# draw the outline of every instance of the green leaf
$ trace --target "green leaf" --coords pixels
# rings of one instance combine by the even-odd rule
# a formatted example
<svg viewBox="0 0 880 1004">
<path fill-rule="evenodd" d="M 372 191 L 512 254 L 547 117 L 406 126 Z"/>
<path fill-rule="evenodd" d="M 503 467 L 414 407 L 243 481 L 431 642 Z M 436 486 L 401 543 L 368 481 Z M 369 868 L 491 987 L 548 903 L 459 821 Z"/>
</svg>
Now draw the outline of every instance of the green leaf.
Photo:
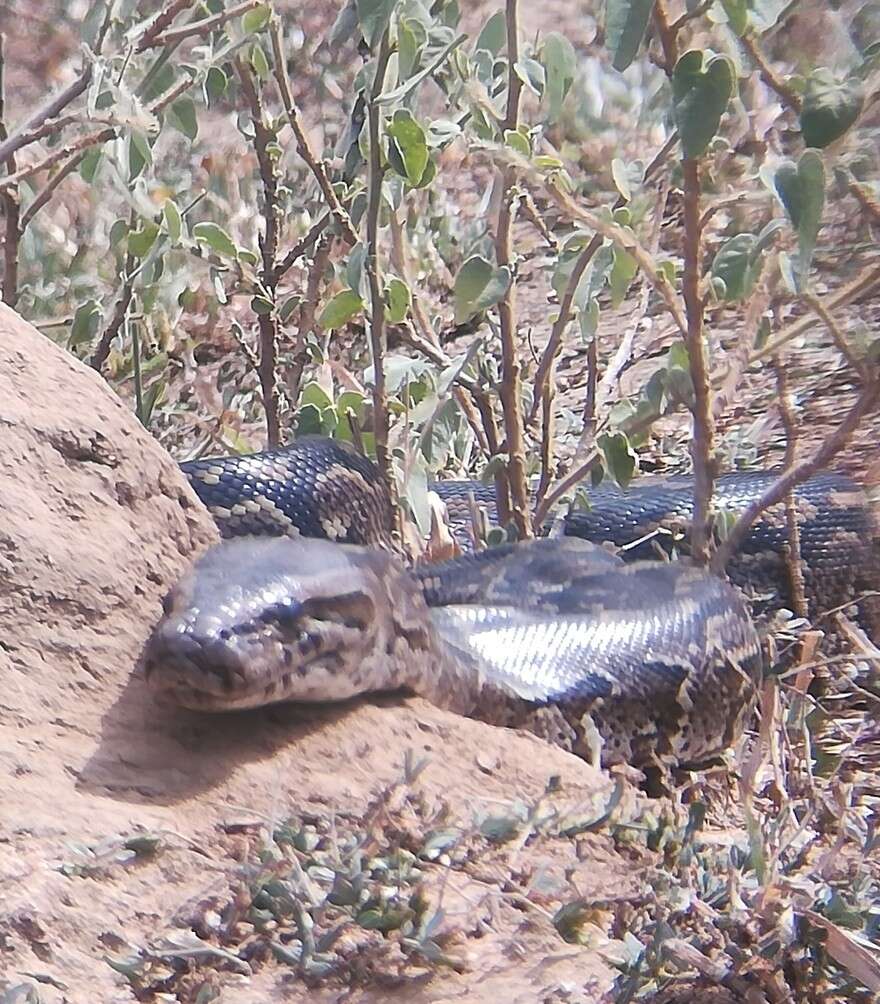
<svg viewBox="0 0 880 1004">
<path fill-rule="evenodd" d="M 724 56 L 714 56 L 706 62 L 705 53 L 700 50 L 692 50 L 684 54 L 678 61 L 673 71 L 673 109 L 675 122 L 679 131 L 683 156 L 688 159 L 699 157 L 717 132 L 722 116 L 727 108 L 735 84 L 735 73 L 731 60 Z"/>
<path fill-rule="evenodd" d="M 577 63 L 574 47 L 567 37 L 556 32 L 550 32 L 544 39 L 541 51 L 541 59 L 544 67 L 546 80 L 545 95 L 548 101 L 548 119 L 552 123 L 558 120 L 563 102 L 575 78 Z"/>
<path fill-rule="evenodd" d="M 732 31 L 739 37 L 743 37 L 749 27 L 749 0 L 720 0 L 729 24 Z"/>
<path fill-rule="evenodd" d="M 314 405 L 309 404 L 298 407 L 296 415 L 296 432 L 298 436 L 327 434 L 327 430 L 324 415 L 328 414 Z M 328 410 L 332 413 L 332 409 Z"/>
<path fill-rule="evenodd" d="M 205 102 L 209 107 L 221 98 L 225 93 L 228 83 L 228 79 L 226 74 L 221 67 L 215 66 L 210 66 L 206 73 L 203 85 L 203 91 Z"/>
<path fill-rule="evenodd" d="M 68 342 L 69 346 L 74 347 L 84 343 L 90 342 L 96 333 L 102 316 L 100 305 L 94 300 L 89 299 L 82 304 L 76 309 L 70 331 Z"/>
<path fill-rule="evenodd" d="M 358 19 L 364 39 L 370 49 L 374 47 L 388 27 L 391 15 L 396 5 L 396 0 L 357 0 L 356 5 Z"/>
<path fill-rule="evenodd" d="M 628 437 L 622 431 L 610 434 L 604 434 L 597 437 L 597 445 L 602 453 L 606 468 L 617 483 L 622 487 L 627 487 L 635 473 L 637 465 L 637 457 L 630 445 Z"/>
<path fill-rule="evenodd" d="M 756 240 L 753 234 L 739 234 L 725 242 L 717 252 L 710 269 L 711 275 L 723 283 L 723 289 L 719 289 L 719 296 L 730 302 L 738 301 L 748 296 L 752 289 L 760 267 L 759 261 L 754 261 L 753 256 Z"/>
<path fill-rule="evenodd" d="M 539 97 L 543 95 L 545 84 L 545 73 L 544 68 L 536 59 L 526 58 L 516 62 L 514 68 L 517 75 L 526 87 Z"/>
<path fill-rule="evenodd" d="M 268 22 L 271 13 L 271 9 L 269 5 L 263 4 L 245 13 L 242 18 L 242 29 L 245 34 L 250 34 L 260 31 Z"/>
<path fill-rule="evenodd" d="M 363 302 L 360 296 L 352 289 L 346 289 L 335 295 L 325 306 L 318 320 L 319 326 L 330 329 L 338 328 L 346 323 L 363 308 Z"/>
<path fill-rule="evenodd" d="M 430 159 L 425 130 L 407 109 L 397 109 L 387 127 L 387 131 L 392 140 L 389 150 L 389 161 L 396 172 L 406 179 L 412 187 L 419 187 L 422 182 Z M 394 158 L 393 153 L 399 155 Z"/>
<path fill-rule="evenodd" d="M 498 55 L 506 46 L 506 21 L 504 11 L 496 11 L 485 23 L 474 46 L 474 51 L 485 50 L 491 53 L 493 57 Z"/>
<path fill-rule="evenodd" d="M 505 130 L 504 135 L 505 144 L 513 150 L 527 158 L 531 156 L 531 149 L 529 139 L 518 130 Z"/>
<path fill-rule="evenodd" d="M 152 163 L 152 152 L 146 136 L 138 130 L 133 129 L 129 134 L 128 143 L 128 155 L 129 181 L 133 180 L 139 176 L 146 166 Z"/>
<path fill-rule="evenodd" d="M 221 255 L 234 258 L 238 256 L 236 246 L 226 231 L 217 224 L 210 222 L 202 222 L 194 225 L 192 229 L 193 238 L 198 242 L 206 245 Z"/>
<path fill-rule="evenodd" d="M 622 249 L 615 246 L 612 268 L 609 279 L 609 283 L 613 308 L 618 308 L 623 301 L 629 285 L 637 273 L 639 267 L 634 257 Z"/>
<path fill-rule="evenodd" d="M 425 28 L 414 18 L 401 17 L 397 25 L 398 47 L 398 63 L 400 79 L 405 80 L 416 70 L 419 64 L 419 56 L 426 41 Z"/>
<path fill-rule="evenodd" d="M 358 242 L 351 249 L 345 271 L 345 280 L 350 288 L 355 291 L 363 298 L 368 288 L 365 264 L 367 252 L 366 247 L 362 242 Z"/>
<path fill-rule="evenodd" d="M 628 202 L 631 200 L 631 190 L 626 172 L 626 168 L 624 162 L 618 158 L 613 158 L 611 165 L 611 173 L 613 182 L 618 192 L 623 199 Z"/>
<path fill-rule="evenodd" d="M 109 239 L 110 246 L 114 247 L 120 243 L 123 238 L 127 238 L 129 230 L 129 225 L 127 220 L 121 218 L 116 220 L 110 228 Z"/>
<path fill-rule="evenodd" d="M 101 161 L 103 154 L 103 149 L 100 145 L 91 147 L 87 150 L 79 166 L 79 173 L 87 183 L 91 183 L 94 179 Z"/>
<path fill-rule="evenodd" d="M 159 227 L 153 221 L 144 221 L 139 229 L 129 233 L 127 245 L 130 253 L 139 259 L 143 259 L 147 254 L 154 244 L 159 233 Z"/>
<path fill-rule="evenodd" d="M 264 80 L 268 78 L 270 71 L 268 59 L 263 48 L 257 41 L 250 46 L 249 59 L 250 64 L 259 80 Z"/>
<path fill-rule="evenodd" d="M 251 309 L 259 316 L 267 316 L 271 315 L 275 308 L 274 302 L 264 296 L 256 295 L 251 298 Z"/>
<path fill-rule="evenodd" d="M 843 135 L 856 121 L 861 111 L 864 99 L 862 89 L 858 81 L 852 78 L 839 83 L 826 68 L 818 68 L 807 81 L 800 118 L 801 128 L 805 145 L 809 147 L 824 148 Z"/>
<path fill-rule="evenodd" d="M 397 277 L 392 277 L 387 282 L 385 288 L 386 318 L 389 323 L 399 324 L 406 318 L 411 302 L 411 295 L 408 285 Z"/>
<path fill-rule="evenodd" d="M 322 411 L 325 409 L 334 407 L 334 402 L 322 385 L 316 381 L 309 381 L 303 388 L 300 401 L 302 405 L 309 404 L 314 405 Z"/>
<path fill-rule="evenodd" d="M 794 267 L 795 289 L 799 291 L 804 289 L 821 222 L 825 193 L 825 175 L 823 161 L 815 150 L 805 150 L 796 165 L 789 161 L 782 162 L 777 168 L 773 179 L 776 192 L 798 236 L 798 259 Z"/>
<path fill-rule="evenodd" d="M 191 98 L 182 97 L 173 103 L 166 113 L 170 124 L 190 140 L 196 140 L 198 133 L 198 123 L 195 105 Z"/>
<path fill-rule="evenodd" d="M 625 70 L 633 61 L 644 37 L 654 0 L 608 0 L 606 7 L 606 45 L 612 56 L 612 66 L 619 71 Z"/>
<path fill-rule="evenodd" d="M 455 308 L 455 324 L 462 323 L 481 311 L 489 308 L 501 300 L 510 285 L 511 277 L 510 270 L 506 267 L 494 268 L 490 262 L 479 256 L 473 256 L 464 263 L 456 276 L 454 286 Z"/>
<path fill-rule="evenodd" d="M 163 208 L 163 216 L 167 233 L 173 243 L 177 243 L 181 237 L 182 229 L 182 220 L 181 215 L 174 202 L 169 199 L 165 201 Z"/>
</svg>

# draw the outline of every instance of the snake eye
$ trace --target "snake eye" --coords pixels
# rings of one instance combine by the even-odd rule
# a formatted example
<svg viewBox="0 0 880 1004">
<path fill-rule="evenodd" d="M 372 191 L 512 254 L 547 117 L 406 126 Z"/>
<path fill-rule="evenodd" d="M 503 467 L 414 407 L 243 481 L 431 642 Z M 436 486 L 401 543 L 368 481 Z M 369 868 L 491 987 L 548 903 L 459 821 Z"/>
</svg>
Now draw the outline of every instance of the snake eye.
<svg viewBox="0 0 880 1004">
<path fill-rule="evenodd" d="M 308 600 L 302 604 L 303 610 L 307 616 L 316 620 L 338 624 L 362 632 L 366 632 L 375 619 L 376 614 L 374 602 L 370 596 L 363 592 L 354 592 L 325 598 Z"/>
</svg>

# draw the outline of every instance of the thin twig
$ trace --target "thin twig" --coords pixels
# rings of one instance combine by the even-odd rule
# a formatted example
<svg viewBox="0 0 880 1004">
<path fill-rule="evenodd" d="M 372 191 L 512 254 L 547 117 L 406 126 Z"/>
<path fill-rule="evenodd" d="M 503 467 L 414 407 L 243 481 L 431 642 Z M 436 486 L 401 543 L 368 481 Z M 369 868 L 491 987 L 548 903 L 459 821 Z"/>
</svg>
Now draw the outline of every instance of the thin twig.
<svg viewBox="0 0 880 1004">
<path fill-rule="evenodd" d="M 714 396 L 713 409 L 717 418 L 730 404 L 739 387 L 741 378 L 748 365 L 750 348 L 754 343 L 761 322 L 769 306 L 780 277 L 778 266 L 778 256 L 775 251 L 765 256 L 760 275 L 756 282 L 754 291 L 748 303 L 743 321 L 738 330 L 736 347 L 732 353 L 728 353 L 729 366 L 725 375 L 719 380 L 713 380 L 713 388 L 716 392 Z"/>
<path fill-rule="evenodd" d="M 8 190 L 3 192 L 0 202 L 3 208 L 3 214 L 5 221 L 4 244 L 4 265 L 2 289 L 2 301 L 13 308 L 16 304 L 18 297 L 18 258 L 20 238 L 25 226 L 20 220 L 20 200 L 18 191 Z M 5 124 L 5 75 L 6 63 L 5 36 L 0 33 L 0 140 L 6 140 L 8 135 Z M 6 168 L 13 174 L 16 169 L 15 154 L 10 152 L 5 161 Z"/>
<path fill-rule="evenodd" d="M 376 61 L 375 75 L 368 95 L 367 110 L 369 137 L 368 182 L 366 221 L 366 247 L 365 264 L 370 292 L 370 342 L 373 367 L 373 428 L 375 439 L 377 464 L 395 503 L 397 495 L 389 448 L 389 433 L 390 427 L 385 368 L 386 335 L 385 320 L 385 308 L 379 252 L 379 220 L 382 201 L 381 188 L 384 174 L 381 145 L 381 107 L 379 102 L 392 50 L 387 29 L 382 36 Z M 394 506 L 399 519 L 399 507 Z"/>
<path fill-rule="evenodd" d="M 38 163 L 26 167 L 0 178 L 0 191 L 10 188 L 40 172 L 48 170 L 77 153 L 116 137 L 117 133 L 116 129 L 111 127 L 88 134 L 58 149 Z"/>
<path fill-rule="evenodd" d="M 880 223 L 880 205 L 867 186 L 859 182 L 855 179 L 851 178 L 848 183 L 848 189 L 864 210 L 872 216 L 875 222 Z"/>
<path fill-rule="evenodd" d="M 87 151 L 81 151 L 70 158 L 52 177 L 49 181 L 30 203 L 21 220 L 21 230 L 24 231 L 36 215 L 51 199 L 57 189 L 79 166 L 87 155 Z"/>
<path fill-rule="evenodd" d="M 32 132 L 57 115 L 69 104 L 87 90 L 92 78 L 92 65 L 88 64 L 77 79 L 55 97 L 49 100 L 46 105 L 36 111 L 14 131 L 0 143 L 0 163 L 8 160 L 9 156 L 25 145 L 33 141 Z"/>
<path fill-rule="evenodd" d="M 802 101 L 799 95 L 780 78 L 771 67 L 758 46 L 753 33 L 749 32 L 739 38 L 740 43 L 758 69 L 761 78 L 766 85 L 777 94 L 785 107 L 797 113 L 801 111 Z"/>
<path fill-rule="evenodd" d="M 699 161 L 692 158 L 682 158 L 684 194 L 683 294 L 687 318 L 686 344 L 694 396 L 692 411 L 693 421 L 692 455 L 694 476 L 694 504 L 691 537 L 691 553 L 696 563 L 705 564 L 709 555 L 709 523 L 714 483 L 714 422 L 703 319 L 704 304 L 700 291 L 702 267 L 702 233 L 700 229 L 700 188 Z"/>
<path fill-rule="evenodd" d="M 315 156 L 299 118 L 299 112 L 294 100 L 287 72 L 283 49 L 282 30 L 280 20 L 274 12 L 269 21 L 269 30 L 273 51 L 273 73 L 277 82 L 288 121 L 293 131 L 299 153 L 316 179 L 322 192 L 325 202 L 349 244 L 357 244 L 358 238 L 349 216 L 340 203 L 326 170 L 324 163 Z"/>
<path fill-rule="evenodd" d="M 865 363 L 853 352 L 845 336 L 829 310 L 819 297 L 806 290 L 801 297 L 815 313 L 825 324 L 836 346 L 846 361 L 861 378 L 865 379 L 868 373 Z"/>
<path fill-rule="evenodd" d="M 194 5 L 194 0 L 171 0 L 167 7 L 156 15 L 145 31 L 138 43 L 135 51 L 140 52 L 156 44 L 157 37 L 169 27 L 178 14 Z"/>
<path fill-rule="evenodd" d="M 288 395 L 291 401 L 298 402 L 303 373 L 308 362 L 307 343 L 308 336 L 315 332 L 317 310 L 323 277 L 329 262 L 332 243 L 331 237 L 325 234 L 318 242 L 313 259 L 308 270 L 304 300 L 300 306 L 292 364 L 287 371 L 287 383 Z M 326 339 L 331 336 L 327 332 Z"/>
<path fill-rule="evenodd" d="M 506 492 L 499 499 L 499 516 L 502 522 L 512 519 L 520 540 L 532 537 L 529 494 L 526 473 L 523 419 L 521 408 L 521 370 L 516 341 L 517 322 L 516 313 L 516 280 L 513 273 L 512 229 L 515 214 L 517 171 L 512 163 L 501 168 L 502 191 L 495 245 L 497 265 L 511 270 L 511 281 L 499 304 L 501 351 L 502 356 L 500 393 L 507 446 L 507 485 L 509 492 L 509 511 L 505 512 Z M 503 126 L 505 130 L 516 131 L 519 121 L 519 108 L 522 84 L 518 71 L 519 49 L 518 24 L 518 0 L 506 0 L 508 83 L 506 114 Z"/>
<path fill-rule="evenodd" d="M 668 14 L 664 0 L 655 0 L 653 7 L 653 18 L 655 27 L 660 40 L 664 58 L 662 68 L 667 77 L 671 75 L 678 58 L 677 35 L 677 28 L 670 24 Z"/>
<path fill-rule="evenodd" d="M 791 591 L 793 612 L 799 617 L 804 618 L 808 616 L 803 569 L 801 559 L 800 534 L 797 509 L 793 491 L 788 491 L 784 498 L 787 524 L 787 541 L 788 547 L 787 562 Z M 777 356 L 773 360 L 776 379 L 778 406 L 786 438 L 784 467 L 789 470 L 797 460 L 798 444 L 797 426 L 786 372 L 781 358 Z"/>
<path fill-rule="evenodd" d="M 822 300 L 826 310 L 832 311 L 853 301 L 871 290 L 880 280 L 880 264 L 874 264 L 863 270 L 854 280 L 831 295 Z M 751 353 L 748 360 L 750 365 L 775 354 L 781 348 L 790 341 L 807 332 L 816 322 L 814 316 L 808 315 L 792 323 L 767 342 L 762 348 Z"/>
<path fill-rule="evenodd" d="M 599 450 L 592 446 L 587 453 L 581 455 L 574 466 L 564 477 L 560 478 L 548 493 L 536 506 L 533 518 L 533 525 L 542 526 L 556 503 L 590 473 L 591 469 L 599 458 Z M 651 426 L 662 415 L 650 414 L 633 423 L 625 430 L 630 437 L 636 436 Z"/>
<path fill-rule="evenodd" d="M 572 315 L 571 308 L 580 280 L 601 245 L 604 238 L 597 232 L 580 254 L 570 275 L 561 299 L 559 312 L 551 329 L 551 333 L 543 352 L 535 375 L 533 400 L 526 421 L 526 429 L 530 428 L 534 423 L 544 395 L 544 385 L 549 376 L 552 365 L 561 348 L 563 336 Z M 678 133 L 674 133 L 656 154 L 645 170 L 645 182 L 649 180 L 664 163 L 678 141 Z M 621 196 L 614 203 L 614 210 L 625 205 L 626 200 Z"/>
<path fill-rule="evenodd" d="M 654 288 L 683 336 L 687 334 L 687 320 L 673 289 L 658 266 L 654 258 L 640 243 L 631 232 L 591 211 L 580 206 L 551 179 L 547 179 L 545 183 L 547 192 L 556 204 L 572 219 L 579 220 L 604 237 L 618 245 L 635 259 L 647 282 Z"/>
<path fill-rule="evenodd" d="M 730 532 L 714 554 L 711 563 L 712 570 L 719 574 L 723 572 L 732 555 L 738 550 L 754 523 L 766 509 L 781 502 L 788 492 L 819 471 L 827 467 L 831 461 L 847 444 L 852 434 L 864 417 L 872 412 L 880 399 L 880 376 L 875 373 L 862 389 L 857 399 L 833 433 L 827 437 L 810 458 L 801 461 L 782 473 L 764 492 L 743 510 Z"/>
<path fill-rule="evenodd" d="M 133 296 L 133 275 L 135 267 L 135 260 L 131 251 L 126 251 L 122 274 L 123 282 L 111 319 L 100 336 L 89 362 L 91 367 L 100 372 L 108 357 L 113 339 L 117 336 L 125 321 Z M 133 229 L 135 222 L 134 210 L 129 216 L 129 230 Z"/>
<path fill-rule="evenodd" d="M 187 24 L 175 29 L 171 29 L 153 37 L 147 45 L 140 45 L 139 50 L 148 48 L 172 45 L 194 35 L 206 36 L 226 22 L 259 6 L 262 0 L 244 0 L 242 2 L 207 18 Z"/>
<path fill-rule="evenodd" d="M 254 128 L 254 145 L 259 166 L 263 192 L 263 207 L 264 231 L 259 242 L 262 262 L 261 273 L 262 293 L 271 305 L 271 309 L 257 313 L 260 339 L 259 374 L 266 421 L 268 447 L 273 448 L 280 444 L 280 429 L 279 410 L 280 398 L 277 369 L 277 359 L 280 328 L 277 306 L 276 256 L 279 224 L 279 210 L 277 202 L 278 174 L 275 162 L 269 148 L 276 140 L 276 133 L 267 126 L 259 92 L 249 69 L 240 59 L 236 58 L 234 62 L 249 107 Z"/>
<path fill-rule="evenodd" d="M 290 249 L 276 266 L 274 276 L 276 282 L 282 278 L 296 262 L 314 247 L 330 222 L 331 215 L 328 211 L 322 215 L 312 226 L 306 234 Z"/>
</svg>

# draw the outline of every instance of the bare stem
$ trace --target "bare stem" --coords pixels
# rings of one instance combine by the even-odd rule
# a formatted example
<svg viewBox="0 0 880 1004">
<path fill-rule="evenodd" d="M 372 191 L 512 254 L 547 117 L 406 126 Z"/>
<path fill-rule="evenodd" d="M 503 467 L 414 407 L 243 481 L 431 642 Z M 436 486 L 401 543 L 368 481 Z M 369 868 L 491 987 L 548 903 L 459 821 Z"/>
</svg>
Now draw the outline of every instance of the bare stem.
<svg viewBox="0 0 880 1004">
<path fill-rule="evenodd" d="M 797 509 L 793 491 L 788 491 L 785 496 L 788 553 L 787 560 L 792 599 L 792 609 L 799 618 L 808 616 L 803 569 L 801 561 L 800 534 Z M 786 436 L 785 458 L 784 465 L 787 470 L 796 463 L 798 442 L 797 427 L 787 376 L 782 360 L 778 356 L 773 358 L 773 366 L 775 370 L 779 410 Z"/>
<path fill-rule="evenodd" d="M 823 321 L 842 356 L 853 369 L 864 380 L 868 374 L 866 367 L 862 360 L 858 358 L 852 350 L 845 336 L 830 311 L 818 296 L 806 291 L 802 296 L 804 300 L 819 318 Z"/>
<path fill-rule="evenodd" d="M 267 428 L 267 444 L 271 449 L 280 445 L 280 426 L 279 413 L 280 397 L 277 369 L 277 361 L 280 326 L 276 303 L 277 285 L 276 257 L 279 225 L 278 190 L 278 171 L 270 149 L 276 138 L 274 131 L 267 126 L 260 96 L 250 71 L 240 59 L 236 59 L 235 64 L 245 97 L 249 104 L 254 130 L 254 143 L 258 161 L 263 191 L 263 204 L 264 232 L 260 240 L 262 293 L 271 304 L 271 309 L 258 312 L 260 339 L 259 374 Z"/>
<path fill-rule="evenodd" d="M 699 164 L 696 159 L 684 158 L 682 164 L 684 183 L 684 206 L 683 293 L 687 318 L 687 332 L 685 340 L 688 351 L 690 373 L 694 390 L 692 455 L 694 474 L 694 512 L 691 539 L 692 557 L 701 564 L 708 560 L 709 533 L 709 521 L 714 483 L 714 421 L 703 322 L 704 303 L 700 293 L 702 250 L 699 197 L 700 193 Z"/>
<path fill-rule="evenodd" d="M 655 0 L 653 8 L 653 18 L 655 27 L 660 40 L 663 51 L 663 63 L 662 68 L 667 76 L 671 75 L 678 57 L 677 50 L 677 28 L 670 25 L 667 8 L 663 0 Z"/>
<path fill-rule="evenodd" d="M 226 22 L 245 13 L 259 6 L 262 0 L 242 0 L 244 1 L 207 18 L 187 24 L 154 36 L 145 44 L 143 37 L 139 45 L 139 50 L 153 47 L 166 46 L 180 42 L 189 37 L 196 35 L 204 37 Z"/>
<path fill-rule="evenodd" d="M 330 221 L 332 215 L 328 212 L 322 215 L 312 226 L 306 234 L 287 252 L 282 260 L 276 265 L 274 278 L 276 282 L 302 257 L 315 247 Z"/>
<path fill-rule="evenodd" d="M 12 187 L 36 174 L 49 169 L 79 152 L 114 138 L 117 134 L 115 128 L 108 127 L 86 135 L 60 148 L 39 162 L 0 178 L 0 190 L 5 190 Z"/>
<path fill-rule="evenodd" d="M 509 490 L 510 512 L 504 513 L 504 499 L 499 499 L 499 515 L 502 521 L 511 517 L 520 540 L 532 537 L 529 494 L 526 473 L 523 419 L 521 408 L 521 370 L 516 339 L 516 283 L 513 273 L 512 229 L 515 212 L 517 172 L 513 164 L 501 168 L 502 194 L 495 245 L 497 265 L 511 269 L 511 282 L 499 305 L 500 329 L 502 359 L 500 392 L 507 445 L 507 481 Z M 522 83 L 516 69 L 519 57 L 518 18 L 518 0 L 506 0 L 508 79 L 507 102 L 504 129 L 512 131 L 517 130 Z"/>
<path fill-rule="evenodd" d="M 863 270 L 853 281 L 822 300 L 826 310 L 832 311 L 855 300 L 869 291 L 880 281 L 880 265 L 874 264 Z M 814 316 L 807 315 L 786 327 L 760 349 L 749 355 L 749 365 L 775 354 L 784 345 L 808 331 L 815 323 Z"/>
<path fill-rule="evenodd" d="M 122 274 L 122 286 L 111 319 L 100 336 L 89 362 L 91 367 L 100 372 L 107 359 L 113 339 L 117 336 L 124 323 L 133 298 L 133 275 L 135 267 L 135 259 L 131 252 L 127 251 L 124 262 Z M 135 219 L 133 211 L 129 219 L 129 230 L 134 227 Z"/>
<path fill-rule="evenodd" d="M 526 420 L 526 429 L 530 428 L 534 422 L 544 397 L 544 387 L 550 375 L 553 363 L 560 350 L 564 333 L 572 317 L 572 305 L 580 280 L 602 243 L 602 235 L 596 233 L 583 250 L 577 260 L 564 290 L 558 315 L 552 327 L 550 336 L 541 356 L 534 380 L 534 392 L 532 404 Z M 645 171 L 645 181 L 653 176 L 669 155 L 678 141 L 677 133 L 674 133 L 652 159 Z M 621 196 L 614 202 L 614 209 L 622 207 L 626 200 Z"/>
<path fill-rule="evenodd" d="M 366 249 L 365 264 L 370 292 L 370 341 L 373 366 L 373 416 L 377 463 L 393 500 L 396 500 L 396 487 L 389 449 L 389 418 L 385 368 L 386 333 L 385 324 L 385 308 L 379 252 L 379 223 L 383 174 L 381 143 L 381 108 L 379 102 L 392 49 L 387 29 L 382 36 L 376 61 L 375 73 L 368 97 L 367 108 L 369 136 L 368 191 L 366 218 Z"/>
<path fill-rule="evenodd" d="M 358 237 L 347 213 L 340 203 L 326 170 L 324 163 L 317 158 L 312 149 L 300 119 L 299 111 L 295 103 L 287 73 L 283 50 L 282 31 L 280 21 L 277 15 L 273 13 L 269 23 L 269 30 L 273 51 L 273 72 L 278 85 L 287 118 L 295 137 L 298 151 L 319 184 L 325 202 L 349 244 L 353 245 L 357 243 Z"/>
<path fill-rule="evenodd" d="M 14 190 L 6 190 L 0 198 L 5 222 L 4 245 L 4 265 L 2 289 L 2 301 L 14 308 L 18 298 L 18 260 L 19 244 L 24 225 L 20 220 L 20 201 L 18 192 Z M 0 33 L 0 141 L 8 139 L 5 123 L 5 69 L 6 63 L 5 36 Z M 7 169 L 14 174 L 16 167 L 14 154 L 10 153 L 6 159 Z"/>
<path fill-rule="evenodd" d="M 137 44 L 136 51 L 140 52 L 157 44 L 156 40 L 171 24 L 180 12 L 194 6 L 194 0 L 172 0 L 165 9 L 157 14 L 147 28 Z"/>
<path fill-rule="evenodd" d="M 802 105 L 801 97 L 785 83 L 774 71 L 761 51 L 752 33 L 747 33 L 739 39 L 741 45 L 758 68 L 761 79 L 766 85 L 778 95 L 784 106 L 796 113 L 800 112 Z"/>
<path fill-rule="evenodd" d="M 87 65 L 77 79 L 60 93 L 35 112 L 22 124 L 0 143 L 0 163 L 8 160 L 9 156 L 34 139 L 30 134 L 44 123 L 57 115 L 88 88 L 92 78 L 92 66 Z"/>
</svg>

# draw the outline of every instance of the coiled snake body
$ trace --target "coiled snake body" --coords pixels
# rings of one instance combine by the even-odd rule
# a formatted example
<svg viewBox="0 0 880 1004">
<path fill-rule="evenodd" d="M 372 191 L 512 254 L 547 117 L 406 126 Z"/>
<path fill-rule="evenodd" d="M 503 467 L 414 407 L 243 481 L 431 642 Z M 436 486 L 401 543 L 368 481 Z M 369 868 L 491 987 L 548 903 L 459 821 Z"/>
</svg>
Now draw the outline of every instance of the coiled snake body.
<svg viewBox="0 0 880 1004">
<path fill-rule="evenodd" d="M 393 513 L 374 465 L 343 444 L 318 438 L 301 440 L 285 450 L 185 463 L 185 473 L 229 540 L 207 553 L 168 597 L 164 615 L 144 650 L 147 679 L 159 699 L 199 710 L 222 711 L 287 701 L 339 701 L 364 692 L 407 688 L 443 706 L 495 723 L 527 728 L 593 762 L 700 762 L 727 748 L 740 732 L 763 666 L 758 636 L 741 591 L 683 561 L 647 561 L 660 539 L 650 531 L 686 523 L 691 503 L 690 480 L 668 478 L 635 490 L 604 489 L 593 494 L 591 510 L 568 516 L 565 537 L 489 549 L 437 565 L 407 569 L 387 547 Z M 852 601 L 876 583 L 876 525 L 862 494 L 845 478 L 828 473 L 808 481 L 797 493 L 808 593 L 819 609 Z M 757 523 L 730 577 L 757 596 L 785 590 L 784 521 L 772 513 Z M 739 509 L 767 484 L 773 472 L 729 475 L 719 481 L 718 505 Z M 433 486 L 453 509 L 469 496 L 492 503 L 491 491 L 478 483 L 447 482 Z M 598 544 L 630 545 L 627 562 Z"/>
</svg>

